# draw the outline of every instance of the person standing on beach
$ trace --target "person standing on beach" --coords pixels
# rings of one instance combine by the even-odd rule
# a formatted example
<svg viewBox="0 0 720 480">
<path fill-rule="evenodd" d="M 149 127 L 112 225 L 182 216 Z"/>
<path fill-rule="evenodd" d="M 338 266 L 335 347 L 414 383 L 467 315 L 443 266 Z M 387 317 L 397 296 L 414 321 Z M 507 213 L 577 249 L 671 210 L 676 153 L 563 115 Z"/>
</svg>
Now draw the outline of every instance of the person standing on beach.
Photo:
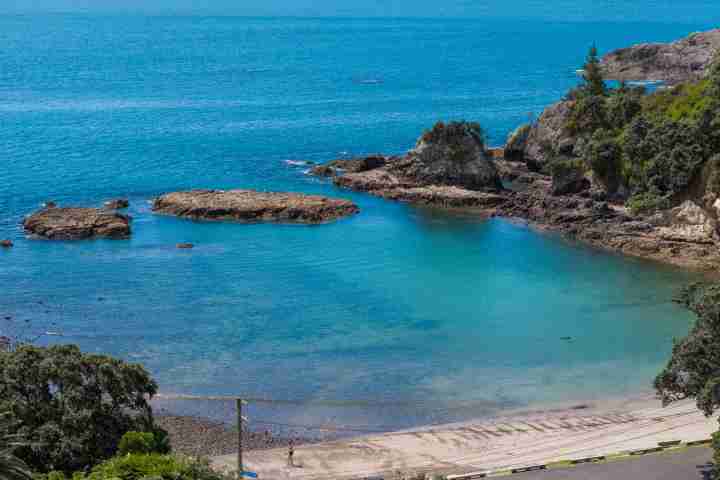
<svg viewBox="0 0 720 480">
<path fill-rule="evenodd" d="M 291 439 L 288 446 L 288 457 L 287 459 L 288 467 L 294 467 L 294 443 Z"/>
</svg>

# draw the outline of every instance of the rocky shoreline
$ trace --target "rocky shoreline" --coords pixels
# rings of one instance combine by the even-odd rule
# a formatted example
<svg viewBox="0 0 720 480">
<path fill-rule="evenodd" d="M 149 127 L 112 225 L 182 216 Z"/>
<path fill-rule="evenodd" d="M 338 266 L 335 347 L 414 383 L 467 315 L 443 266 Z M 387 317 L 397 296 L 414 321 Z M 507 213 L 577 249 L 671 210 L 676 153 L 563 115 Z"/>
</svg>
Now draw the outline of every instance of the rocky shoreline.
<svg viewBox="0 0 720 480">
<path fill-rule="evenodd" d="M 486 217 L 499 217 L 520 220 L 540 230 L 558 233 L 564 237 L 606 250 L 697 270 L 709 270 L 720 264 L 720 253 L 716 222 L 690 199 L 674 209 L 651 216 L 632 215 L 625 207 L 608 202 L 603 193 L 589 188 L 575 194 L 557 194 L 551 176 L 530 170 L 524 162 L 494 161 L 493 169 L 511 187 L 498 190 L 475 191 L 456 186 L 434 185 L 423 185 L 392 174 L 388 166 L 397 160 L 389 156 L 383 166 L 347 173 L 342 170 L 342 161 L 333 162 L 333 183 L 341 187 L 364 192 L 386 199 L 433 207 L 468 210 Z"/>
<path fill-rule="evenodd" d="M 212 457 L 237 453 L 238 432 L 219 422 L 199 417 L 185 416 L 178 416 L 161 413 L 155 417 L 157 425 L 168 432 L 173 451 L 185 455 L 200 457 Z M 287 447 L 292 442 L 294 446 L 315 443 L 319 441 L 308 438 L 278 436 L 269 431 L 258 432 L 243 430 L 243 449 L 247 451 L 271 449 Z"/>
</svg>

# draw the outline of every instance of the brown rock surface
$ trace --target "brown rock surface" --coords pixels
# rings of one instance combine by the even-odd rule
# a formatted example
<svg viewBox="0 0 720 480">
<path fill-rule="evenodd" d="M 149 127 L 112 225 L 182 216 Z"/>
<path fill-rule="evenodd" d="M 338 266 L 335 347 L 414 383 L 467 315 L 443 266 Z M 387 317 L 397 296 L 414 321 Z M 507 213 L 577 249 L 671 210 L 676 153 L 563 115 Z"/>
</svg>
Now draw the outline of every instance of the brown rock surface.
<svg viewBox="0 0 720 480">
<path fill-rule="evenodd" d="M 193 190 L 191 191 L 168 193 L 155 199 L 152 207 L 154 212 L 198 220 L 210 220 L 244 222 L 269 222 L 318 224 L 333 221 L 359 212 L 358 206 L 346 200 L 294 193 L 261 192 L 249 190 Z"/>
<path fill-rule="evenodd" d="M 670 43 L 649 43 L 637 45 L 613 51 L 603 57 L 602 64 L 607 77 L 615 80 L 660 81 L 673 84 L 701 78 L 706 74 L 716 51 L 720 48 L 720 29 L 694 33 L 683 39 Z"/>
<path fill-rule="evenodd" d="M 88 208 L 62 207 L 64 208 L 45 208 L 34 213 L 23 221 L 24 228 L 28 233 L 49 239 L 60 240 L 74 240 L 96 238 L 122 239 L 130 237 L 130 217 L 100 209 Z"/>
</svg>

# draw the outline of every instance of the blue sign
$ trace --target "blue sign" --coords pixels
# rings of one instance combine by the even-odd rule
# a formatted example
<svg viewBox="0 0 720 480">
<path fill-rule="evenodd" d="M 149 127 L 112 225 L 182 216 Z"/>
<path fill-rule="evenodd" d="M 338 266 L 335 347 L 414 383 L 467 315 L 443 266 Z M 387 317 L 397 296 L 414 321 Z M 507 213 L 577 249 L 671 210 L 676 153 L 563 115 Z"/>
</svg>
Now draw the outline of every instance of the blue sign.
<svg viewBox="0 0 720 480">
<path fill-rule="evenodd" d="M 242 473 L 242 477 L 254 478 L 258 478 L 258 474 L 255 472 L 247 471 L 243 471 Z"/>
</svg>

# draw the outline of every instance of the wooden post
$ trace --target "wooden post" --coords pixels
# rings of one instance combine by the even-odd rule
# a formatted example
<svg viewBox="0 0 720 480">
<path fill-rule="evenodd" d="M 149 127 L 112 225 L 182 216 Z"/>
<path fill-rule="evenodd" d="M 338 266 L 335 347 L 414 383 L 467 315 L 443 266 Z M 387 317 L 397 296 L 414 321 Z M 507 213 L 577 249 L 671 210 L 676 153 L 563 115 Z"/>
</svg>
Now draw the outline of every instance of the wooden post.
<svg viewBox="0 0 720 480">
<path fill-rule="evenodd" d="M 243 428 L 242 405 L 243 401 L 239 397 L 236 401 L 237 420 L 238 434 L 238 450 L 237 457 L 238 471 L 237 476 L 238 480 L 242 480 L 243 476 L 243 436 L 242 432 Z"/>
</svg>

